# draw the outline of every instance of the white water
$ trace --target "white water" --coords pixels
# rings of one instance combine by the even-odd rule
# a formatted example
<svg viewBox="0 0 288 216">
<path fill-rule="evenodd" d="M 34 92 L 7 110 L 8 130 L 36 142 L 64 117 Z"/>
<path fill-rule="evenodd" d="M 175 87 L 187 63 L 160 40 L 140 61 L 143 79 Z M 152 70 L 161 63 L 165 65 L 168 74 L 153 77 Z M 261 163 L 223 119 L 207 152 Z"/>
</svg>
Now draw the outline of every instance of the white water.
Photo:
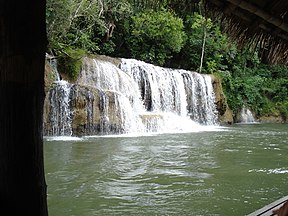
<svg viewBox="0 0 288 216">
<path fill-rule="evenodd" d="M 254 123 L 256 122 L 254 117 L 251 111 L 249 111 L 251 110 L 245 107 L 243 107 L 240 113 L 240 123 Z"/>
<path fill-rule="evenodd" d="M 72 85 L 66 81 L 62 80 L 58 80 L 54 82 L 54 87 L 50 90 L 48 95 L 50 103 L 50 109 L 49 118 L 51 126 L 50 134 L 49 132 L 48 135 L 53 135 L 68 136 L 72 135 L 71 120 L 71 116 L 70 99 L 69 99 L 71 87 Z"/>
<path fill-rule="evenodd" d="M 66 81 L 61 79 L 57 69 L 57 59 L 52 56 L 46 55 L 46 59 L 47 59 L 51 67 L 51 75 L 55 80 L 52 85 L 45 99 L 48 100 L 50 105 L 48 110 L 49 114 L 48 113 L 49 119 L 49 128 L 44 128 L 44 135 L 70 136 L 72 135 L 71 118 L 70 95 L 72 84 Z M 48 112 L 45 108 L 44 111 Z"/>
<path fill-rule="evenodd" d="M 120 121 L 120 126 L 121 131 L 113 131 L 115 132 L 130 133 L 144 130 L 139 113 L 143 111 L 142 102 L 141 102 L 137 84 L 130 76 L 111 63 L 99 60 L 86 58 L 84 61 L 83 67 L 77 82 L 79 84 L 92 87 L 101 90 L 101 109 L 103 110 L 101 114 L 101 131 L 110 133 L 109 122 Z M 111 115 L 112 107 L 113 109 L 113 115 Z M 114 104 L 110 104 L 112 100 Z"/>
<path fill-rule="evenodd" d="M 82 86 L 86 86 L 100 90 L 100 97 L 99 112 L 100 119 L 98 131 L 94 131 L 94 135 L 101 134 L 115 134 L 164 133 L 187 132 L 195 132 L 212 129 L 204 126 L 216 126 L 218 121 L 214 94 L 210 75 L 202 75 L 195 72 L 158 67 L 153 65 L 132 59 L 121 59 L 121 63 L 119 67 L 109 62 L 95 59 L 84 58 L 81 72 L 76 83 Z M 52 126 L 52 132 L 46 135 L 55 135 L 68 136 L 73 135 L 71 117 L 73 113 L 73 108 L 70 104 L 70 93 L 72 84 L 65 81 L 56 81 L 54 86 L 49 93 L 50 110 L 49 119 Z M 87 113 L 87 121 L 86 130 L 89 131 L 89 127 L 97 128 L 93 124 L 93 104 L 89 104 L 90 107 L 86 107 Z"/>
<path fill-rule="evenodd" d="M 150 111 L 151 115 L 162 113 L 165 113 L 164 117 L 174 115 L 173 121 L 169 123 L 174 125 L 185 120 L 192 120 L 195 125 L 195 122 L 206 125 L 217 125 L 217 113 L 215 105 L 215 98 L 212 84 L 211 77 L 207 75 L 202 75 L 195 72 L 158 67 L 144 62 L 132 59 L 123 59 L 120 68 L 131 76 L 138 85 L 142 101 L 147 111 Z M 180 125 L 176 128 L 183 130 L 191 129 L 192 125 L 180 123 Z M 175 117 L 179 117 L 178 121 Z M 170 125 L 164 124 L 169 127 Z"/>
</svg>

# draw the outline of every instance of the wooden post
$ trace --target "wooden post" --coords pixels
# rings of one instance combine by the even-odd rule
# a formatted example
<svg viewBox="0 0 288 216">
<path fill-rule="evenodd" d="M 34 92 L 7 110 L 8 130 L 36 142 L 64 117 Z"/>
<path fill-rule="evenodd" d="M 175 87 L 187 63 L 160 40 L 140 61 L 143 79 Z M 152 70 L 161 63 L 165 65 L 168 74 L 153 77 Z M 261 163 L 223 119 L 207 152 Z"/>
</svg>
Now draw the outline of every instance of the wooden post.
<svg viewBox="0 0 288 216">
<path fill-rule="evenodd" d="M 46 193 L 46 187 L 44 171 L 42 127 L 43 121 L 44 81 L 44 70 L 46 43 L 45 14 L 45 8 L 46 4 L 45 0 L 30 0 L 24 1 L 10 0 L 8 1 L 1 1 L 0 6 L 0 215 L 31 215 L 44 216 L 48 215 Z"/>
</svg>

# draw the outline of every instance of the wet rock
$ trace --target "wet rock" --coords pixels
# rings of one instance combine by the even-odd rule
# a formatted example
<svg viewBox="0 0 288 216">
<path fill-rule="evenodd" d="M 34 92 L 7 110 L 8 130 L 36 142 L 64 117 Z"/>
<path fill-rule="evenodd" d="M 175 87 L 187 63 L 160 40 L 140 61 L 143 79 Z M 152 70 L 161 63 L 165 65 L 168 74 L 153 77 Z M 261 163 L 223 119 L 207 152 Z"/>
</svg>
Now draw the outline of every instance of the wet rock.
<svg viewBox="0 0 288 216">
<path fill-rule="evenodd" d="M 226 98 L 224 94 L 220 78 L 214 75 L 211 75 L 212 79 L 212 82 L 215 96 L 215 100 L 216 108 L 218 112 L 220 124 L 232 124 L 233 122 L 233 114 L 232 110 L 228 106 Z"/>
</svg>

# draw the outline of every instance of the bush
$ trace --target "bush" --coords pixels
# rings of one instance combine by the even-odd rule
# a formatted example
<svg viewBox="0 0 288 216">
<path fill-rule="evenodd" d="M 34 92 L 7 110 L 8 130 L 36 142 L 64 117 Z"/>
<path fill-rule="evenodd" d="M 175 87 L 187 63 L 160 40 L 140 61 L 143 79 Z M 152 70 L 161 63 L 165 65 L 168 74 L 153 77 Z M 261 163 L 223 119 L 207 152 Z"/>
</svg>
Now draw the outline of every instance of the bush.
<svg viewBox="0 0 288 216">
<path fill-rule="evenodd" d="M 65 50 L 64 50 L 60 56 L 58 58 L 58 71 L 68 76 L 69 79 L 74 80 L 77 78 L 79 73 L 81 69 L 82 62 L 81 60 L 82 58 L 85 54 L 85 50 L 79 49 L 75 49 L 69 48 Z"/>
<path fill-rule="evenodd" d="M 183 28 L 184 28 L 182 20 L 174 15 L 172 12 L 166 10 L 156 11 L 149 10 L 145 12 L 140 13 L 132 17 L 132 21 L 131 28 L 130 37 L 128 38 L 130 51 L 131 51 L 132 57 L 155 64 L 162 65 L 170 58 L 173 52 L 176 53 L 180 51 L 184 44 L 185 40 L 185 34 Z"/>
<path fill-rule="evenodd" d="M 231 67 L 231 71 L 222 72 L 220 73 L 225 93 L 229 105 L 235 114 L 241 109 L 243 105 L 249 107 L 259 116 L 275 113 L 280 113 L 284 121 L 287 121 L 288 113 L 288 81 L 286 77 L 287 67 L 281 66 L 269 66 L 260 64 L 256 67 L 243 67 L 239 64 Z"/>
<path fill-rule="evenodd" d="M 280 113 L 283 119 L 283 120 L 287 122 L 288 118 L 288 101 L 282 103 L 278 103 L 277 105 L 279 108 Z"/>
</svg>

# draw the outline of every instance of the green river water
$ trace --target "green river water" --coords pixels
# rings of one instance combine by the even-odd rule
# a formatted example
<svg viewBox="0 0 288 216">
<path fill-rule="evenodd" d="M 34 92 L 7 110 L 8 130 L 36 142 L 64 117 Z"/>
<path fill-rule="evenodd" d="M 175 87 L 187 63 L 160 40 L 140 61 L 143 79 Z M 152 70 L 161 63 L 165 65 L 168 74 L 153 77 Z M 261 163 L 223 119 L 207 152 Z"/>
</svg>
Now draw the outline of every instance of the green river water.
<svg viewBox="0 0 288 216">
<path fill-rule="evenodd" d="M 130 136 L 86 137 L 74 140 L 56 139 L 49 137 L 44 138 L 44 144 L 46 179 L 48 187 L 48 196 L 49 216 L 90 216 L 99 215 L 103 216 L 118 215 L 128 216 L 133 215 L 141 216 L 168 215 L 246 215 L 288 194 L 288 124 L 240 124 L 229 127 L 219 128 L 215 130 L 191 133 L 164 134 L 141 136 Z"/>
</svg>

